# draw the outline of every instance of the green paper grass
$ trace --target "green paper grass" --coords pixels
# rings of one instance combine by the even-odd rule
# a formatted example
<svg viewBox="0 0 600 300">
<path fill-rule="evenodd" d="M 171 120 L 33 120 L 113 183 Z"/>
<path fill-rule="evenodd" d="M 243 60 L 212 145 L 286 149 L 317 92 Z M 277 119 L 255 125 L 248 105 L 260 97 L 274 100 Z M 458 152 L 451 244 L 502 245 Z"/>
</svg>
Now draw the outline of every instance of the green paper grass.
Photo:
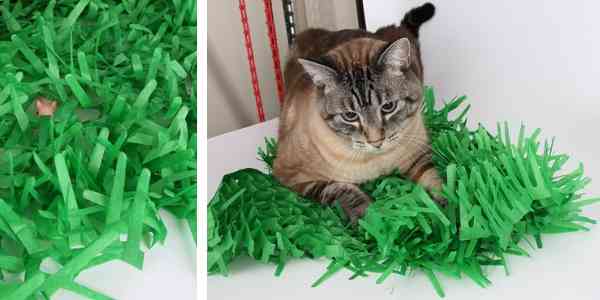
<svg viewBox="0 0 600 300">
<path fill-rule="evenodd" d="M 301 197 L 279 184 L 273 176 L 253 169 L 242 170 L 226 175 L 208 207 L 208 270 L 210 274 L 229 274 L 228 266 L 237 256 L 246 255 L 264 263 L 276 263 L 276 275 L 280 274 L 287 261 L 296 258 L 329 258 L 331 262 L 323 275 L 315 280 L 313 286 L 318 286 L 344 267 L 352 272 L 354 278 L 376 272 L 378 284 L 393 275 L 404 275 L 413 270 L 423 271 L 439 296 L 445 295 L 437 274 L 458 278 L 467 277 L 483 288 L 491 283 L 485 273 L 485 266 L 502 266 L 508 275 L 508 255 L 529 256 L 522 243 L 533 238 L 538 247 L 542 248 L 542 235 L 586 230 L 594 221 L 581 215 L 581 207 L 600 201 L 596 198 L 582 198 L 581 190 L 590 180 L 584 176 L 582 166 L 569 172 L 561 170 L 569 156 L 553 153 L 553 143 L 539 141 L 539 129 L 528 135 L 520 128 L 516 144 L 511 143 L 511 135 L 506 124 L 498 126 L 497 134 L 493 134 L 481 126 L 473 130 L 466 127 L 467 108 L 457 113 L 466 98 L 454 99 L 439 109 L 434 108 L 435 101 L 432 89 L 426 89 L 423 113 L 432 138 L 435 165 L 446 180 L 443 193 L 448 200 L 448 207 L 440 208 L 421 187 L 395 173 L 364 184 L 360 187 L 375 199 L 357 227 L 350 227 L 338 207 L 326 207 Z M 270 168 L 276 153 L 276 142 L 268 139 L 266 149 L 259 149 L 259 156 Z"/>
<path fill-rule="evenodd" d="M 0 43 L 0 299 L 50 299 L 57 290 L 65 289 L 91 299 L 111 298 L 76 282 L 77 275 L 82 271 L 112 260 L 122 260 L 141 270 L 144 256 L 142 248 L 164 242 L 167 231 L 158 211 L 164 209 L 187 221 L 195 240 L 196 207 L 196 0 L 156 1 L 70 0 L 52 1 L 5 1 L 1 4 Z M 59 102 L 53 117 L 40 117 L 35 114 L 35 100 L 39 96 Z M 49 259 L 60 266 L 55 273 L 47 272 L 40 266 Z"/>
</svg>

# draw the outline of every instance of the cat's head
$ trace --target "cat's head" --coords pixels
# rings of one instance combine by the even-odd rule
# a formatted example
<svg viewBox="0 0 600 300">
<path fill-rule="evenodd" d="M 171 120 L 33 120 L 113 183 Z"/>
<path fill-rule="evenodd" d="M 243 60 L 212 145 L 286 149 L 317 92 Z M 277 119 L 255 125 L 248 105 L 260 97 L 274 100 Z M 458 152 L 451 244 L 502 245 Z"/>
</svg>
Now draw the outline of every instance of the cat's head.
<svg viewBox="0 0 600 300">
<path fill-rule="evenodd" d="M 318 89 L 317 100 L 321 115 L 331 129 L 354 149 L 369 152 L 379 152 L 397 144 L 399 139 L 410 134 L 402 131 L 418 113 L 422 102 L 422 84 L 417 75 L 409 68 L 412 59 L 411 46 L 408 39 L 402 38 L 383 48 L 370 58 L 368 63 L 354 65 L 343 70 L 336 66 L 335 56 L 327 58 L 320 62 L 303 59 L 299 59 L 300 63 Z M 328 58 L 330 63 L 325 62 Z"/>
</svg>

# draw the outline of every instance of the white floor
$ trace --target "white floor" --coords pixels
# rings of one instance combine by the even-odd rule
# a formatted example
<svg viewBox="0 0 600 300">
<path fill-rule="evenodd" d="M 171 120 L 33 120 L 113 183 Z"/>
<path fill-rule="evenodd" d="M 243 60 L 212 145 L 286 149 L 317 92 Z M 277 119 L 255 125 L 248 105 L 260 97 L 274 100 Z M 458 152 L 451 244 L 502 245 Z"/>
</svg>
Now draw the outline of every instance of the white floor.
<svg viewBox="0 0 600 300">
<path fill-rule="evenodd" d="M 600 286 L 597 281 L 600 264 L 600 226 L 596 226 L 589 232 L 544 237 L 544 248 L 540 250 L 531 250 L 532 258 L 510 257 L 509 264 L 511 275 L 506 277 L 502 268 L 489 268 L 489 277 L 494 284 L 483 290 L 467 279 L 457 281 L 440 275 L 447 299 L 472 300 L 487 299 L 575 299 L 600 300 Z M 281 277 L 274 277 L 275 266 L 264 265 L 246 258 L 234 262 L 231 267 L 232 273 L 231 277 L 213 276 L 208 277 L 208 300 L 233 299 L 342 299 L 346 300 L 383 299 L 409 299 L 414 300 L 439 299 L 426 277 L 421 272 L 409 277 L 390 276 L 381 286 L 375 283 L 375 275 L 364 279 L 346 280 L 351 275 L 344 270 L 317 288 L 309 287 L 325 270 L 328 261 L 313 261 L 306 259 L 292 262 L 287 265 Z M 256 159 L 256 148 L 263 143 L 264 137 L 275 137 L 277 124 L 275 120 L 210 139 L 208 143 L 208 197 L 212 197 L 222 176 L 232 171 L 246 167 L 261 168 L 263 163 Z M 569 137 L 566 147 L 558 147 L 562 150 L 568 149 L 574 158 L 585 162 L 587 173 L 591 178 L 600 178 L 600 161 L 594 152 L 600 145 L 600 141 L 587 137 L 595 134 L 596 129 L 588 128 L 584 131 L 573 132 Z M 587 216 L 600 219 L 600 204 L 585 210 Z M 592 195 L 600 195 L 599 181 L 590 185 L 587 191 Z M 556 142 L 561 146 L 561 138 Z M 477 115 L 471 115 L 476 121 Z"/>
<path fill-rule="evenodd" d="M 121 261 L 113 261 L 93 268 L 83 272 L 78 276 L 76 281 L 115 299 L 126 300 L 146 299 L 151 300 L 165 299 L 190 300 L 196 299 L 196 247 L 187 224 L 183 221 L 178 220 L 168 213 L 160 212 L 169 231 L 164 245 L 158 244 L 146 252 L 143 271 L 140 271 Z M 52 299 L 67 300 L 82 300 L 82 296 L 61 290 L 54 295 Z"/>
</svg>

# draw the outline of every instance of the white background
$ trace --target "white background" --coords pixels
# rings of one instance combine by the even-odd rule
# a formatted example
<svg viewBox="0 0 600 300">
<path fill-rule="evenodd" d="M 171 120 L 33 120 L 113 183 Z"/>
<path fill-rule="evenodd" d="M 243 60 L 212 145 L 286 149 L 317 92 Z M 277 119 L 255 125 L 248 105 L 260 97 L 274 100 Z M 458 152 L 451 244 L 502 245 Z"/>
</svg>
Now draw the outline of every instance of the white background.
<svg viewBox="0 0 600 300">
<path fill-rule="evenodd" d="M 187 223 L 177 219 L 172 215 L 162 210 L 160 214 L 168 229 L 168 233 L 164 245 L 158 244 L 151 249 L 145 252 L 143 270 L 141 271 L 120 260 L 113 261 L 92 268 L 83 272 L 77 277 L 76 281 L 106 295 L 119 300 L 135 300 L 139 299 L 152 300 L 172 299 L 181 300 L 191 300 L 196 299 L 196 247 Z M 60 290 L 51 298 L 59 300 L 80 300 L 84 298 L 74 293 L 64 290 Z"/>
<path fill-rule="evenodd" d="M 587 175 L 596 180 L 585 190 L 592 195 L 600 195 L 600 143 L 598 136 L 600 117 L 600 89 L 598 82 L 600 71 L 600 24 L 597 17 L 600 10 L 600 2 L 590 1 L 510 1 L 432 1 L 437 7 L 437 15 L 421 29 L 421 36 L 426 84 L 434 86 L 440 99 L 467 94 L 472 105 L 469 122 L 474 125 L 480 122 L 493 129 L 497 121 L 507 120 L 514 129 L 523 122 L 530 128 L 542 128 L 545 137 L 557 136 L 557 150 L 571 154 L 573 159 L 569 167 L 583 161 Z M 600 299 L 600 287 L 597 274 L 600 269 L 600 228 L 596 225 L 591 232 L 578 233 L 545 237 L 543 250 L 531 250 L 532 258 L 509 257 L 511 275 L 507 277 L 501 268 L 487 269 L 493 285 L 485 290 L 466 279 L 458 281 L 440 276 L 448 299 Z M 381 285 L 375 284 L 376 276 L 348 281 L 349 273 L 342 272 L 318 288 L 310 288 L 310 284 L 323 272 L 327 262 L 303 260 L 289 263 L 280 279 L 273 276 L 275 267 L 242 259 L 233 264 L 231 277 L 210 276 L 208 280 L 209 299 L 362 299 L 438 299 L 427 279 L 420 272 L 409 278 L 391 276 Z M 275 136 L 276 122 L 270 122 L 209 140 L 208 189 L 210 198 L 223 174 L 244 167 L 257 167 L 261 164 L 255 160 L 256 146 L 262 144 L 262 136 Z M 399 1 L 365 0 L 367 27 L 372 30 L 382 25 L 397 22 L 410 7 L 420 5 L 424 1 Z M 585 209 L 586 215 L 600 220 L 600 205 Z"/>
</svg>

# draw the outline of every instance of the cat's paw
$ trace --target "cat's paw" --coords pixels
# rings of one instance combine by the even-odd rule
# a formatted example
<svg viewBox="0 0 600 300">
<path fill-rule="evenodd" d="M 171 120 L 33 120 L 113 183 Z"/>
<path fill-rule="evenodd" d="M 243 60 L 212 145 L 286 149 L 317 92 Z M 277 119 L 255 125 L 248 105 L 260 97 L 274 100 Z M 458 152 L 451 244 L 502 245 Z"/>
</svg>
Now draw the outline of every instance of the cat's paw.
<svg viewBox="0 0 600 300">
<path fill-rule="evenodd" d="M 371 202 L 366 202 L 366 201 L 353 208 L 345 209 L 345 212 L 351 224 L 355 225 L 357 224 L 359 219 L 363 217 L 365 214 L 367 209 Z"/>
<path fill-rule="evenodd" d="M 431 197 L 438 205 L 442 207 L 446 207 L 448 203 L 447 199 L 441 194 L 442 185 L 442 181 L 438 174 L 437 170 L 433 167 L 432 167 L 422 174 L 417 182 L 419 184 L 425 188 L 428 192 Z"/>
<path fill-rule="evenodd" d="M 448 204 L 448 200 L 444 197 L 438 193 L 434 192 L 432 192 L 431 195 L 432 199 L 440 206 L 442 207 L 446 207 Z"/>
<path fill-rule="evenodd" d="M 351 224 L 355 225 L 361 217 L 365 215 L 367 209 L 373 200 L 367 194 L 363 192 L 357 187 L 351 191 L 347 193 L 339 200 L 342 208 L 349 219 Z"/>
<path fill-rule="evenodd" d="M 310 182 L 295 186 L 297 191 L 298 189 L 304 196 L 312 199 L 326 205 L 331 205 L 338 201 L 345 214 L 349 219 L 351 223 L 356 224 L 358 220 L 366 213 L 366 210 L 372 201 L 371 197 L 362 191 L 356 184 L 339 182 Z"/>
</svg>

